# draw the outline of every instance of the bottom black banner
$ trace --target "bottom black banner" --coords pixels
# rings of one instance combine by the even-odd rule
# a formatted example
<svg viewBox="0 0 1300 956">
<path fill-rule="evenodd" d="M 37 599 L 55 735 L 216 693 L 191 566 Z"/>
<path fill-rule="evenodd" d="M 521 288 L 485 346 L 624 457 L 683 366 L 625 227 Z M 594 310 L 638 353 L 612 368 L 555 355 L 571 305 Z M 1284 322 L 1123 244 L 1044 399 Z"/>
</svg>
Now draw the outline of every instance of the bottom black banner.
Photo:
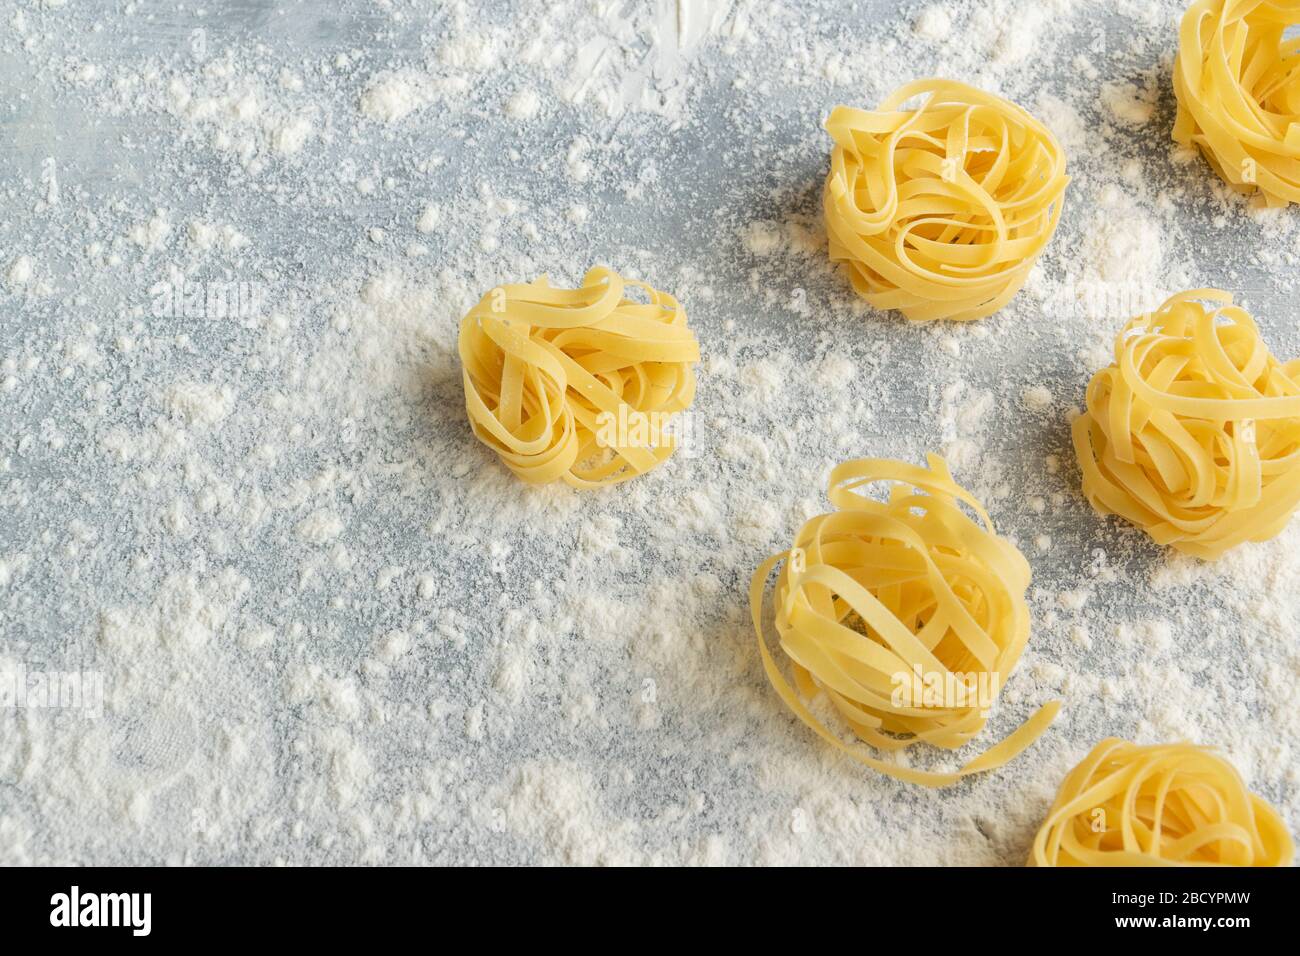
<svg viewBox="0 0 1300 956">
<path fill-rule="evenodd" d="M 664 898 L 671 898 L 673 929 L 687 930 L 685 919 L 734 922 L 736 880 L 747 888 L 787 889 L 792 880 L 833 907 L 841 897 L 846 928 L 858 911 L 870 920 L 873 943 L 892 927 L 914 944 L 924 929 L 911 918 L 928 922 L 946 939 L 963 930 L 978 930 L 979 914 L 987 914 L 989 933 L 1006 931 L 1009 912 L 1034 923 L 1050 915 L 1068 938 L 1195 932 L 1219 937 L 1253 930 L 1284 931 L 1293 923 L 1296 870 L 1195 869 L 1035 870 L 891 869 L 854 873 L 846 886 L 843 874 L 805 870 L 766 877 L 756 872 L 676 876 L 644 914 L 635 909 L 646 894 L 618 886 L 617 877 L 603 876 L 596 890 L 584 874 L 548 875 L 544 890 L 526 873 L 457 873 L 455 888 L 447 887 L 447 873 L 413 869 L 87 869 L 0 869 L 0 911 L 8 934 L 114 939 L 220 942 L 246 940 L 342 943 L 350 939 L 373 941 L 378 931 L 426 928 L 435 909 L 454 918 L 459 903 L 481 915 L 494 899 L 505 900 L 501 927 L 518 926 L 535 939 L 539 930 L 571 917 L 578 899 L 584 911 L 637 924 L 664 917 Z M 682 878 L 708 880 L 713 893 L 683 893 Z M 881 920 L 880 897 L 891 900 L 889 920 Z M 566 900 L 556 900 L 567 878 L 575 881 Z M 806 914 L 789 911 L 796 921 Z"/>
</svg>

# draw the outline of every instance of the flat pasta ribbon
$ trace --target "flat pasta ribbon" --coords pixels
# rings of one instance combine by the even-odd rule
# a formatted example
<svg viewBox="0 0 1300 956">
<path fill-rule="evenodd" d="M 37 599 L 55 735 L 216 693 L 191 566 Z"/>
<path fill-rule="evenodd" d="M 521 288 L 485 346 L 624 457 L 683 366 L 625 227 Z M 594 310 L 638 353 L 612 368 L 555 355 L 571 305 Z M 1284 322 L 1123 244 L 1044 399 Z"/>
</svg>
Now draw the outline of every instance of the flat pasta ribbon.
<svg viewBox="0 0 1300 956">
<path fill-rule="evenodd" d="M 1115 341 L 1115 362 L 1094 375 L 1086 392 L 1086 411 L 1072 423 L 1073 441 L 1082 471 L 1084 493 L 1099 513 L 1117 514 L 1148 532 L 1155 541 L 1208 560 L 1244 541 L 1264 541 L 1278 534 L 1300 503 L 1300 359 L 1281 364 L 1268 351 L 1251 316 L 1220 289 L 1203 289 L 1175 294 L 1155 312 L 1133 319 Z"/>
<path fill-rule="evenodd" d="M 911 321 L 980 319 L 997 311 L 1015 295 L 1057 227 L 1066 183 L 1064 152 L 1051 132 L 1016 104 L 955 81 L 928 79 L 904 85 L 871 112 L 839 105 L 825 123 L 835 143 L 824 194 L 824 210 L 831 260 L 848 263 L 854 289 L 875 308 L 900 310 Z M 925 98 L 915 111 L 899 107 L 917 95 Z"/>
<path fill-rule="evenodd" d="M 1300 202 L 1300 37 L 1285 38 L 1286 29 L 1300 25 L 1300 0 L 1198 0 L 1188 8 L 1181 23 L 1173 80 L 1178 107 L 1172 138 L 1182 145 L 1196 145 L 1223 179 L 1240 192 L 1258 191 L 1271 208 Z"/>
<path fill-rule="evenodd" d="M 489 291 L 461 322 L 459 340 L 467 413 L 474 432 L 522 480 L 539 485 L 560 479 L 574 487 L 594 487 L 621 482 L 655 468 L 669 458 L 680 443 L 672 418 L 690 406 L 696 393 L 692 364 L 699 360 L 699 346 L 687 323 L 686 312 L 674 297 L 640 282 L 628 281 L 605 267 L 594 267 L 577 290 L 553 289 L 545 276 L 527 284 L 508 285 Z M 642 303 L 624 294 L 629 286 L 640 289 L 648 301 Z"/>
<path fill-rule="evenodd" d="M 929 455 L 929 469 L 891 460 L 863 459 L 843 463 L 831 471 L 829 497 L 836 510 L 809 520 L 798 533 L 793 549 L 773 556 L 760 565 L 751 582 L 751 614 L 763 665 L 771 684 L 792 711 L 822 738 L 865 765 L 899 779 L 929 786 L 947 786 L 964 776 L 1001 766 L 1030 745 L 1056 717 L 1060 701 L 1047 703 L 1009 736 L 955 772 L 926 772 L 878 759 L 847 743 L 812 713 L 805 702 L 823 691 L 860 740 L 889 752 L 924 742 L 953 751 L 972 740 L 984 728 L 991 703 L 1016 664 L 1029 635 L 1029 611 L 1024 597 L 1031 576 L 1028 564 L 1014 545 L 994 532 L 990 518 L 974 497 L 955 483 L 943 458 Z M 785 678 L 763 636 L 763 606 L 768 574 L 781 563 L 774 594 L 775 626 L 794 675 L 793 687 Z M 877 481 L 891 483 L 887 503 L 854 492 Z M 983 523 L 976 523 L 960 506 L 965 504 Z"/>
<path fill-rule="evenodd" d="M 1295 846 L 1280 816 L 1267 802 L 1248 792 L 1236 769 L 1209 749 L 1186 743 L 1141 746 L 1111 737 L 1102 741 L 1065 779 L 1044 824 L 1035 837 L 1029 864 L 1033 866 L 1116 867 L 1149 866 L 1288 866 L 1292 861 Z"/>
</svg>

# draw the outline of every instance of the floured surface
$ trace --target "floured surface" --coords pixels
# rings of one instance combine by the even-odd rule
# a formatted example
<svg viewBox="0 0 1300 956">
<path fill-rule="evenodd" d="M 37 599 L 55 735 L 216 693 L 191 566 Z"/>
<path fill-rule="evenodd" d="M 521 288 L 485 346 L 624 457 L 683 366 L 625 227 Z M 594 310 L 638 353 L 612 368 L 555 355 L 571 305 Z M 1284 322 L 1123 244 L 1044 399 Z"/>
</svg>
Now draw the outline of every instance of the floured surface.
<svg viewBox="0 0 1300 956">
<path fill-rule="evenodd" d="M 8 3 L 0 17 L 0 189 L 0 668 L 102 673 L 106 698 L 101 718 L 43 709 L 0 710 L 0 863 L 662 862 L 1021 863 L 1061 776 L 1103 736 L 1215 743 L 1298 830 L 1300 728 L 1291 701 L 1300 667 L 1300 527 L 1208 566 L 1175 557 L 1085 506 L 1068 439 L 1069 415 L 1125 318 L 1179 288 L 1213 284 L 1244 297 L 1276 355 L 1300 355 L 1296 312 L 1300 209 L 1267 212 L 1225 191 L 1205 162 L 1169 143 L 1177 4 L 1056 2 L 794 4 L 557 4 L 415 13 L 404 4 L 211 5 L 206 14 Z M 744 610 L 750 571 L 820 510 L 830 465 L 862 454 L 920 460 L 938 450 L 1032 562 L 1033 635 L 984 735 L 996 741 L 1047 698 L 1066 701 L 1058 723 L 1011 766 L 935 794 L 876 776 L 833 754 L 787 714 L 761 674 Z M 969 326 L 915 326 L 861 307 L 826 260 L 818 199 L 830 145 L 819 122 L 839 102 L 871 105 L 902 81 L 936 73 L 980 85 L 1026 105 L 1062 139 L 1073 177 L 1060 230 L 1024 291 L 997 317 Z M 673 292 L 687 307 L 704 351 L 691 455 L 608 493 L 522 487 L 466 426 L 455 346 L 456 321 L 484 289 L 544 272 L 567 284 L 600 261 Z M 252 306 L 232 319 L 161 306 L 160 290 L 217 287 Z M 926 766 L 955 768 L 961 755 L 938 754 Z"/>
</svg>

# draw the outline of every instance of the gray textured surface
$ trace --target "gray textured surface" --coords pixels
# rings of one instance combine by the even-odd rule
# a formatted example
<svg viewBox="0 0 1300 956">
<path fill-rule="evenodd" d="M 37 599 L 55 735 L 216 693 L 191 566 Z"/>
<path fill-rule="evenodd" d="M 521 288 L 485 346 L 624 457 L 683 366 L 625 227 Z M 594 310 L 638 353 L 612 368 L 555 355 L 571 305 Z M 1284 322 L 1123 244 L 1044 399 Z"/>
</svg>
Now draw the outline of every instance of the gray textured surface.
<svg viewBox="0 0 1300 956">
<path fill-rule="evenodd" d="M 479 13 L 413 4 L 213 2 L 202 15 L 170 5 L 0 3 L 0 23 L 22 9 L 27 27 L 0 36 L 0 268 L 30 254 L 35 278 L 0 291 L 0 379 L 0 560 L 22 569 L 0 585 L 0 656 L 36 669 L 95 668 L 108 679 L 109 706 L 97 722 L 51 712 L 0 712 L 0 862 L 72 862 L 1019 862 L 1060 776 L 1101 736 L 1194 737 L 1222 745 L 1295 826 L 1295 568 L 1280 545 L 1153 590 L 1168 557 L 1129 529 L 1096 518 L 1077 495 L 1066 417 L 1122 316 L 1065 313 L 1079 275 L 1099 279 L 1089 243 L 1111 214 L 1098 198 L 1109 185 L 1127 197 L 1121 213 L 1160 234 L 1160 275 L 1123 277 L 1146 293 L 1179 281 L 1243 292 L 1277 355 L 1298 354 L 1295 210 L 1260 218 L 1220 191 L 1204 162 L 1174 162 L 1168 139 L 1174 4 L 1063 4 L 1032 55 L 996 67 L 998 34 L 965 27 L 971 6 L 957 3 L 951 42 L 925 43 L 910 31 L 915 9 L 886 2 L 753 7 L 753 39 L 729 53 L 705 42 L 680 77 L 686 104 L 668 119 L 635 109 L 614 118 L 555 95 L 566 70 L 514 64 L 509 54 L 469 75 L 466 89 L 389 126 L 363 117 L 356 103 L 372 76 L 391 68 L 455 75 L 435 52 L 465 23 L 509 37 L 534 8 L 491 5 Z M 988 499 L 996 521 L 1031 553 L 1036 634 L 984 738 L 996 741 L 1045 698 L 1066 698 L 1058 725 L 1011 768 L 938 794 L 890 782 L 836 758 L 785 715 L 757 669 L 743 604 L 750 569 L 823 504 L 822 475 L 836 459 L 867 454 L 911 458 L 964 441 L 978 449 L 961 479 Z M 859 309 L 817 247 L 817 194 L 828 148 L 819 120 L 837 102 L 871 103 L 901 79 L 970 68 L 1031 108 L 1046 94 L 1080 117 L 1065 218 L 1036 286 L 979 329 L 918 328 Z M 702 339 L 701 454 L 607 495 L 523 489 L 468 435 L 452 343 L 468 295 L 546 270 L 568 282 L 599 260 L 637 273 L 683 298 Z M 225 60 L 261 97 L 266 125 L 283 110 L 309 115 L 314 133 L 296 155 L 274 155 L 271 124 L 249 129 L 261 169 L 212 143 L 216 125 L 189 120 L 168 104 L 172 78 L 203 88 L 205 64 Z M 267 313 L 247 322 L 154 318 L 150 291 L 176 265 L 195 279 L 264 283 Z M 234 410 L 211 427 L 189 424 L 166 395 L 184 381 L 230 386 Z M 1148 123 L 1118 123 L 1098 98 L 1104 82 L 1149 83 L 1158 94 Z M 957 380 L 994 407 L 970 433 L 944 407 L 943 389 Z M 198 249 L 185 230 L 194 219 L 232 226 L 250 240 L 243 249 Z M 503 102 L 523 85 L 539 90 L 544 108 L 525 124 L 502 115 Z M 781 250 L 759 257 L 741 239 L 751 220 L 777 223 Z M 324 547 L 303 540 L 302 522 L 327 510 L 345 529 Z M 550 15 L 550 36 L 593 30 L 581 3 Z M 576 135 L 590 140 L 593 174 L 577 182 L 564 161 Z M 151 249 L 129 238 L 161 206 L 172 231 Z M 522 207 L 488 231 L 484 182 Z M 375 649 L 394 630 L 409 635 L 412 649 L 393 662 Z M 1033 413 L 1019 399 L 1034 384 L 1051 388 L 1052 407 Z M 817 377 L 836 354 L 855 364 L 850 380 Z M 701 486 L 710 505 L 698 524 L 680 518 Z M 444 210 L 433 234 L 413 227 L 427 202 Z M 364 283 L 383 274 L 400 290 L 365 300 Z M 638 38 L 614 83 L 655 46 Z M 284 68 L 305 79 L 302 93 L 276 86 Z M 1079 71 L 1073 56 L 1091 50 L 1098 76 Z"/>
</svg>

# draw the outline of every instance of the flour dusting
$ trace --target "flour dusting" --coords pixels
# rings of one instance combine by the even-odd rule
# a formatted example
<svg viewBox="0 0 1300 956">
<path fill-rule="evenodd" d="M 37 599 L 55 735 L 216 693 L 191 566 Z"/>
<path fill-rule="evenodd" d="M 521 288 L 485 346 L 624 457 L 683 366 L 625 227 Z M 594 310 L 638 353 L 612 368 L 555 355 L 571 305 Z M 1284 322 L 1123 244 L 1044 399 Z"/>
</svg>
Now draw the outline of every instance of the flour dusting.
<svg viewBox="0 0 1300 956">
<path fill-rule="evenodd" d="M 338 863 L 1021 864 L 1061 776 L 1105 735 L 1219 745 L 1252 786 L 1300 828 L 1300 722 L 1290 701 L 1300 660 L 1300 525 L 1209 565 L 1177 557 L 1082 500 L 1068 424 L 1123 321 L 1177 289 L 1218 284 L 1250 305 L 1275 355 L 1300 355 L 1294 312 L 1300 221 L 1226 190 L 1203 159 L 1170 143 L 1170 73 L 1181 1 L 998 0 L 556 3 L 422 6 L 345 1 L 291 6 L 268 27 L 239 6 L 25 5 L 0 17 L 7 141 L 0 176 L 10 203 L 0 234 L 0 677 L 25 670 L 100 674 L 103 712 L 0 706 L 0 863 L 205 864 Z M 749 574 L 808 518 L 826 510 L 825 481 L 834 463 L 861 455 L 920 460 L 940 451 L 1032 563 L 1032 636 L 981 741 L 997 741 L 1048 698 L 1065 700 L 1058 723 L 1011 765 L 937 795 L 873 774 L 839 756 L 790 717 L 765 681 L 746 614 Z M 1022 103 L 1058 134 L 1072 175 L 1060 229 L 1023 290 L 998 316 L 966 326 L 914 326 L 866 307 L 827 260 L 819 197 L 830 145 L 820 123 L 836 103 L 870 107 L 899 84 L 932 73 L 966 81 Z M 542 275 L 570 286 L 598 262 L 672 292 L 684 303 L 703 347 L 690 448 L 658 471 L 602 493 L 522 486 L 472 435 L 465 418 L 456 337 L 460 317 L 489 288 Z M 965 756 L 914 749 L 910 763 L 949 770 Z"/>
</svg>

